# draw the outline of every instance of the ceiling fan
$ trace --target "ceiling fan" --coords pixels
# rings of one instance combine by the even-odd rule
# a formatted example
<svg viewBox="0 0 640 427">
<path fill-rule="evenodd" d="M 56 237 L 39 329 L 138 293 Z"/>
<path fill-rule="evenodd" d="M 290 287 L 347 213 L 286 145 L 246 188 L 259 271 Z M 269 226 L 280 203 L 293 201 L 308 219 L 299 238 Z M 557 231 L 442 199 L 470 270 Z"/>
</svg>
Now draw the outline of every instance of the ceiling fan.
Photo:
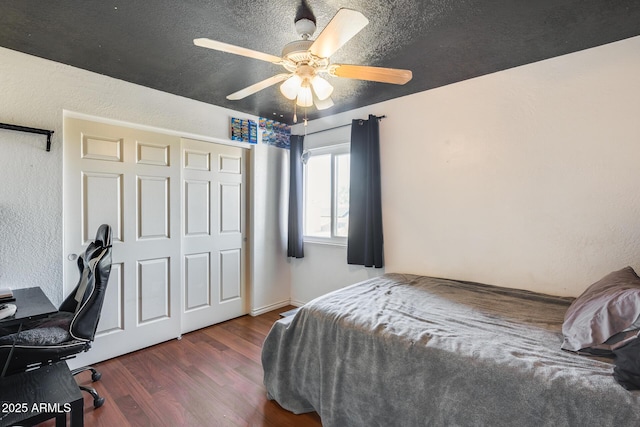
<svg viewBox="0 0 640 427">
<path fill-rule="evenodd" d="M 332 64 L 329 57 L 366 26 L 369 21 L 362 13 L 351 9 L 341 8 L 314 41 L 310 39 L 316 29 L 315 19 L 312 15 L 308 17 L 303 17 L 295 21 L 295 29 L 302 39 L 287 44 L 283 49 L 281 57 L 205 38 L 198 38 L 193 41 L 195 45 L 282 65 L 287 71 L 254 84 L 227 96 L 228 100 L 239 100 L 278 83 L 283 82 L 280 88 L 281 93 L 290 100 L 295 100 L 298 106 L 309 107 L 315 104 L 319 110 L 331 107 L 333 103 L 330 97 L 334 89 L 322 75 L 364 80 L 395 84 L 404 84 L 411 80 L 413 73 L 409 70 L 342 64 Z"/>
</svg>

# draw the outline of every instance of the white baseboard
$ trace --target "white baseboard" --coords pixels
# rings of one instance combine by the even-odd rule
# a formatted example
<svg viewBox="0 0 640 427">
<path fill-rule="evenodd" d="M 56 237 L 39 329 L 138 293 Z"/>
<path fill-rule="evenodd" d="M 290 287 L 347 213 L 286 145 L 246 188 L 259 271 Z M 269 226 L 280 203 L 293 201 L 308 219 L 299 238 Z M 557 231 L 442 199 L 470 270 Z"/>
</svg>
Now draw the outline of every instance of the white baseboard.
<svg viewBox="0 0 640 427">
<path fill-rule="evenodd" d="M 284 307 L 288 305 L 293 304 L 290 300 L 286 300 L 284 301 L 283 301 L 272 304 L 262 307 L 255 308 L 251 309 L 250 314 L 252 316 L 256 316 Z"/>
<path fill-rule="evenodd" d="M 296 300 L 292 300 L 291 299 L 290 304 L 294 306 L 299 307 L 300 307 L 307 303 L 305 302 L 304 302 Z"/>
</svg>

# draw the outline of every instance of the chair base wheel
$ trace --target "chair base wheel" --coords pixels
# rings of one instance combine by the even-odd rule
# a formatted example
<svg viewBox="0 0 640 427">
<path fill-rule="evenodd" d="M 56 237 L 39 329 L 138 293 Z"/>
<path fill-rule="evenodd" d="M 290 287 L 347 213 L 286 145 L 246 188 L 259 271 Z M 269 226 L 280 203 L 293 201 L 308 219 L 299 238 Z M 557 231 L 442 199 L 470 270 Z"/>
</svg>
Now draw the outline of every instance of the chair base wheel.
<svg viewBox="0 0 640 427">
<path fill-rule="evenodd" d="M 93 382 L 98 381 L 101 377 L 101 373 L 91 366 L 84 366 L 72 370 L 71 373 L 74 376 L 86 371 L 91 371 L 92 375 L 91 377 Z"/>
<path fill-rule="evenodd" d="M 100 407 L 104 404 L 105 400 L 105 398 L 104 397 L 100 397 L 96 399 L 94 399 L 93 405 L 96 409 Z"/>
<path fill-rule="evenodd" d="M 105 402 L 105 398 L 100 396 L 96 390 L 94 388 L 86 386 L 80 385 L 79 388 L 84 391 L 90 394 L 93 398 L 93 404 L 94 408 L 98 408 L 102 406 Z"/>
<path fill-rule="evenodd" d="M 79 386 L 81 390 L 90 393 L 94 400 L 93 403 L 94 408 L 98 408 L 102 406 L 105 402 L 105 398 L 100 396 L 94 388 L 86 386 Z M 87 371 L 91 371 L 91 378 L 93 382 L 95 382 L 101 379 L 101 373 L 94 368 L 90 366 L 82 366 L 84 367 L 77 368 L 71 371 L 72 375 L 76 375 L 82 372 Z"/>
</svg>

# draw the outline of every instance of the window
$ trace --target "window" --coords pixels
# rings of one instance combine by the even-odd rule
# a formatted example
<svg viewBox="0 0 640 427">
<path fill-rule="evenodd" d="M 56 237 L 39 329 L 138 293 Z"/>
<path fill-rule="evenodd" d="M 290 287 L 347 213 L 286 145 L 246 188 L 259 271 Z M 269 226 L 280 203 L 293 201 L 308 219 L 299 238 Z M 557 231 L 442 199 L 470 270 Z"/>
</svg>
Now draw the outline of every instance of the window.
<svg viewBox="0 0 640 427">
<path fill-rule="evenodd" d="M 334 146 L 311 150 L 305 166 L 304 215 L 304 230 L 305 240 L 325 242 L 345 243 L 348 234 L 349 206 L 350 159 L 348 143 Z"/>
</svg>

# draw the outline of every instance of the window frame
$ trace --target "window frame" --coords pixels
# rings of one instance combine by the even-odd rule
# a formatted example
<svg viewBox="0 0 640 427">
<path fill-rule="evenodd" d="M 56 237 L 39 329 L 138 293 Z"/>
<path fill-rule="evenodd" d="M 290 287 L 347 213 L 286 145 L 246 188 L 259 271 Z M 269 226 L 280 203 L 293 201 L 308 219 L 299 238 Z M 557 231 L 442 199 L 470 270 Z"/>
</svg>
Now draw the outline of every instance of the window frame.
<svg viewBox="0 0 640 427">
<path fill-rule="evenodd" d="M 322 155 L 330 155 L 330 159 L 331 169 L 330 173 L 331 199 L 331 223 L 330 227 L 331 237 L 316 236 L 306 235 L 306 217 L 308 174 L 307 165 L 305 161 L 303 169 L 304 177 L 303 200 L 303 241 L 306 243 L 312 243 L 332 245 L 347 246 L 347 236 L 337 236 L 336 233 L 337 220 L 336 216 L 337 202 L 337 193 L 336 189 L 337 177 L 336 157 L 340 155 L 350 154 L 350 142 L 344 142 L 305 150 L 306 155 L 310 157 Z"/>
</svg>

